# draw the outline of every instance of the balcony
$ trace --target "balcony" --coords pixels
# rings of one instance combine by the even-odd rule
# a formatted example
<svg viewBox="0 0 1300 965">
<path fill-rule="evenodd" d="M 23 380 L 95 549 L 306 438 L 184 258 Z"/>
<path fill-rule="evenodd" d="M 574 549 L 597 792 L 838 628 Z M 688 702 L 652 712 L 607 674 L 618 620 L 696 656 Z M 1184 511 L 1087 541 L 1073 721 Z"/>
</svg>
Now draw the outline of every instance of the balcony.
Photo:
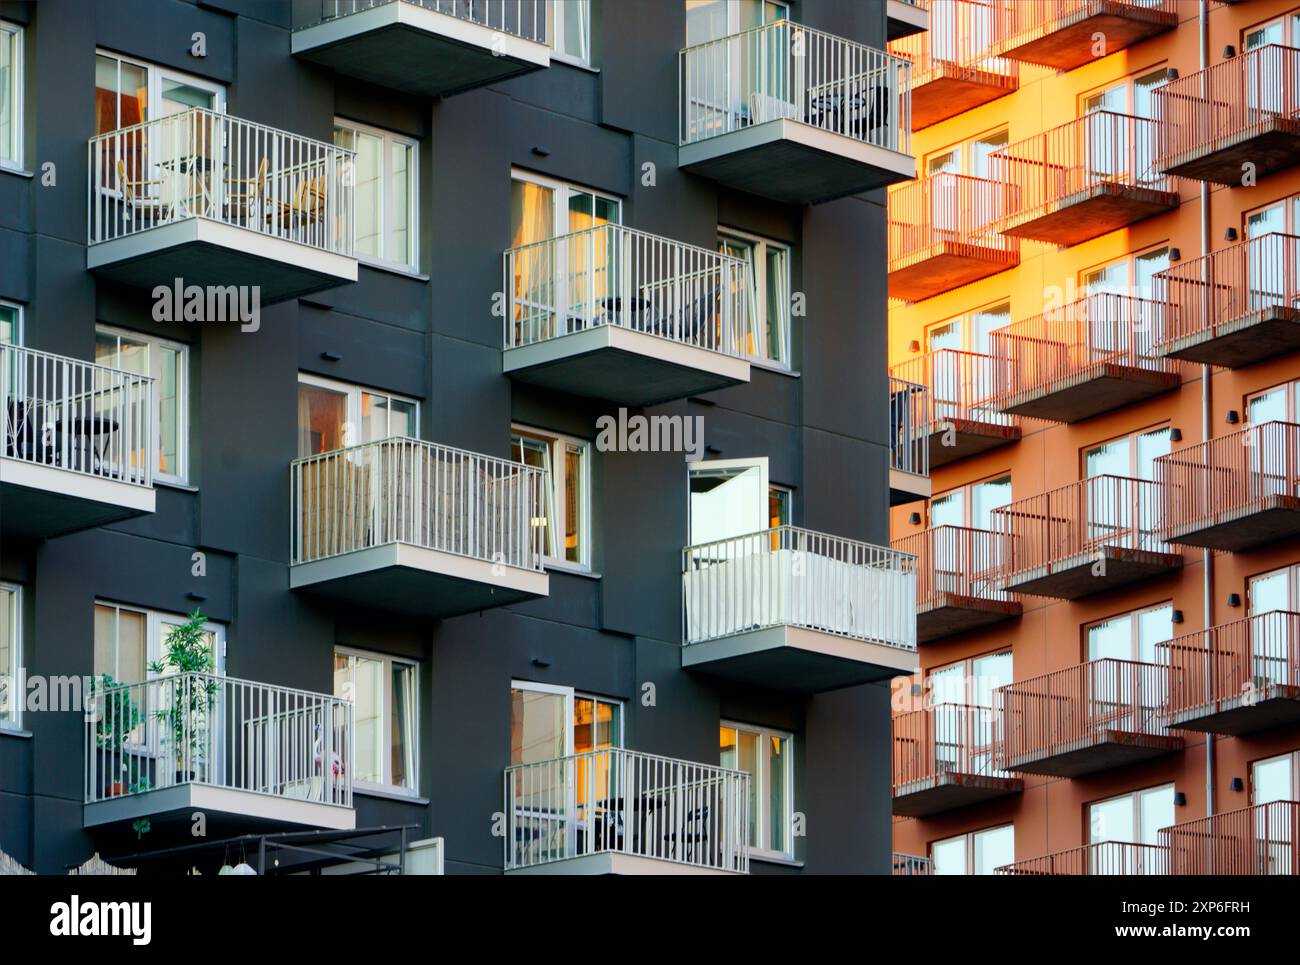
<svg viewBox="0 0 1300 965">
<path fill-rule="evenodd" d="M 1018 88 L 1019 66 L 1015 61 L 988 55 L 994 35 L 994 9 L 986 3 L 972 0 L 936 0 L 931 9 L 931 30 L 890 42 L 890 51 L 912 62 L 912 130 L 919 130 L 972 109 L 1013 92 Z"/>
<path fill-rule="evenodd" d="M 993 708 L 951 704 L 941 704 L 893 717 L 893 813 L 898 816 L 924 817 L 1022 792 L 1024 781 L 996 768 L 995 761 L 1001 736 L 1001 718 Z"/>
<path fill-rule="evenodd" d="M 156 828 L 169 827 L 188 833 L 193 814 L 200 810 L 208 816 L 208 834 L 242 833 L 298 826 L 335 830 L 355 828 L 352 794 L 353 705 L 350 700 L 209 674 L 183 673 L 98 690 L 94 698 L 95 714 L 87 715 L 84 826 L 123 828 L 144 817 Z"/>
<path fill-rule="evenodd" d="M 893 852 L 891 860 L 891 876 L 929 876 L 933 874 L 931 859 L 897 852 Z"/>
<path fill-rule="evenodd" d="M 997 508 L 990 513 L 992 528 L 1005 542 L 997 585 L 1001 590 L 1065 600 L 1074 600 L 1174 572 L 1182 566 L 1182 556 L 1161 540 L 1165 485 L 1154 481 L 1110 475 L 1098 475 Z"/>
<path fill-rule="evenodd" d="M 394 438 L 295 460 L 292 465 L 292 542 L 290 586 L 346 605 L 441 618 L 547 596 L 548 578 L 543 570 L 545 472 L 518 463 L 412 439 Z"/>
<path fill-rule="evenodd" d="M 505 251 L 507 306 L 503 368 L 510 378 L 573 394 L 607 399 L 628 406 L 644 406 L 682 398 L 749 381 L 749 358 L 760 353 L 752 323 L 754 289 L 751 269 L 744 261 L 712 250 L 687 245 L 617 225 L 608 224 Z"/>
<path fill-rule="evenodd" d="M 1153 91 L 1153 107 L 1159 133 L 1156 167 L 1168 174 L 1231 186 L 1243 184 L 1244 165 L 1250 163 L 1257 179 L 1295 164 L 1300 157 L 1300 49 L 1269 44 L 1231 58 L 1213 66 L 1172 80 Z"/>
<path fill-rule="evenodd" d="M 354 206 L 351 150 L 198 108 L 96 136 L 89 141 L 89 197 L 87 267 L 103 277 L 135 287 L 186 286 L 185 305 L 172 305 L 176 320 L 203 321 L 248 322 L 249 288 L 258 292 L 251 309 L 355 281 L 358 270 L 353 248 Z M 191 286 L 203 288 L 198 318 L 191 317 Z"/>
<path fill-rule="evenodd" d="M 1187 446 L 1156 460 L 1156 477 L 1163 481 L 1166 505 L 1163 514 L 1163 538 L 1171 543 L 1236 552 L 1300 534 L 1300 425 L 1284 422 L 1270 422 L 1253 426 L 1199 444 Z"/>
<path fill-rule="evenodd" d="M 1000 360 L 993 370 L 998 380 L 993 403 L 1001 412 L 1068 424 L 1128 406 L 1179 387 L 1183 367 L 1178 362 L 1153 355 L 1152 332 L 1161 328 L 1164 306 L 1153 301 L 1108 293 L 1097 293 L 991 332 L 989 354 Z"/>
<path fill-rule="evenodd" d="M 917 670 L 914 559 L 886 548 L 783 525 L 770 530 L 685 548 L 683 555 L 684 642 L 682 666 L 749 684 L 796 692 L 821 692 L 913 673 Z"/>
<path fill-rule="evenodd" d="M 6 537 L 45 539 L 150 513 L 156 508 L 151 472 L 155 458 L 153 380 L 145 376 L 17 346 L 0 343 L 0 430 L 0 532 Z"/>
<path fill-rule="evenodd" d="M 1157 644 L 1160 664 L 1169 667 L 1170 687 L 1167 723 L 1180 729 L 1238 736 L 1300 720 L 1300 612 L 1271 611 Z"/>
<path fill-rule="evenodd" d="M 747 874 L 751 789 L 749 773 L 620 749 L 605 749 L 571 756 L 513 766 L 505 770 L 505 871 L 517 874 Z"/>
<path fill-rule="evenodd" d="M 1022 429 L 1018 417 L 1001 412 L 994 405 L 997 359 L 985 354 L 942 348 L 891 367 L 890 375 L 900 381 L 927 386 L 927 408 L 922 414 L 917 433 L 927 439 L 930 469 L 935 468 L 1019 441 Z"/>
<path fill-rule="evenodd" d="M 996 868 L 995 873 L 1003 875 L 1060 876 L 1139 876 L 1168 874 L 1168 851 L 1163 845 L 1108 841 L 1068 849 L 1043 856 L 1022 860 Z"/>
<path fill-rule="evenodd" d="M 1266 234 L 1174 266 L 1156 275 L 1157 297 L 1166 304 L 1163 329 L 1155 333 L 1154 353 L 1161 356 L 1234 369 L 1300 350 L 1300 237 L 1286 234 Z"/>
<path fill-rule="evenodd" d="M 318 0 L 320 10 L 296 26 L 291 36 L 291 52 L 343 74 L 387 88 L 439 98 L 488 85 L 550 66 L 551 0 Z"/>
<path fill-rule="evenodd" d="M 891 425 L 889 468 L 890 506 L 899 505 L 930 498 L 931 482 L 929 474 L 929 436 L 923 429 L 929 410 L 927 386 L 909 382 L 890 376 L 889 380 Z"/>
<path fill-rule="evenodd" d="M 893 40 L 929 30 L 930 16 L 927 0 L 886 0 L 887 24 L 887 40 Z"/>
<path fill-rule="evenodd" d="M 1004 234 L 1068 247 L 1179 207 L 1176 181 L 1154 168 L 1156 138 L 1155 121 L 1099 110 L 992 153 L 989 162 L 994 179 L 1007 185 L 1007 209 L 997 228 Z"/>
<path fill-rule="evenodd" d="M 1183 749 L 1184 739 L 1166 732 L 1162 714 L 1168 692 L 1167 667 L 1127 660 L 1098 659 L 997 688 L 994 700 L 1003 714 L 1005 733 L 1001 768 L 1008 771 L 1072 778 L 1149 759 Z"/>
<path fill-rule="evenodd" d="M 999 40 L 992 49 L 1006 58 L 1065 71 L 1093 62 L 1098 56 L 1096 36 L 1104 36 L 1104 56 L 1126 48 L 1178 26 L 1177 0 L 1013 0 L 999 9 Z"/>
<path fill-rule="evenodd" d="M 1168 849 L 1170 874 L 1231 876 L 1248 875 L 1300 875 L 1300 803 L 1292 801 L 1274 801 L 1173 825 L 1159 832 Z"/>
<path fill-rule="evenodd" d="M 902 537 L 892 542 L 892 548 L 916 557 L 917 579 L 917 638 L 919 643 L 926 643 L 952 635 L 979 629 L 1019 617 L 1022 612 L 1022 604 L 1000 589 L 997 580 L 1009 545 L 1004 536 L 983 530 L 947 525 Z"/>
<path fill-rule="evenodd" d="M 914 303 L 1015 267 L 1020 261 L 1019 239 L 997 233 L 995 223 L 1005 210 L 1006 188 L 995 181 L 942 172 L 890 191 L 888 201 L 889 260 L 888 265 L 889 297 Z"/>
<path fill-rule="evenodd" d="M 910 68 L 906 60 L 788 21 L 781 21 L 680 51 L 679 167 L 733 188 L 789 204 L 809 204 L 857 194 L 915 177 L 916 167 L 911 152 Z"/>
</svg>

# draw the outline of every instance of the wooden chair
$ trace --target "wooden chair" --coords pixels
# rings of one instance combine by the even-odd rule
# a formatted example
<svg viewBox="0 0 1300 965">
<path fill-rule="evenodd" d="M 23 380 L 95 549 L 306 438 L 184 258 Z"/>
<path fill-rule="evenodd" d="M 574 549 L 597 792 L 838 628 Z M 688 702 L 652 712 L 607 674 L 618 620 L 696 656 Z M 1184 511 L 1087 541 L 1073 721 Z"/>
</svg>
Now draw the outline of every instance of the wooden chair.
<svg viewBox="0 0 1300 965">
<path fill-rule="evenodd" d="M 150 208 L 156 210 L 160 221 L 171 220 L 172 202 L 159 198 L 150 197 L 146 189 L 149 185 L 158 185 L 161 191 L 165 179 L 132 178 L 128 176 L 124 160 L 119 158 L 116 162 L 116 166 L 119 189 L 122 193 L 125 204 L 123 211 L 123 221 L 133 221 L 132 209 Z"/>
<path fill-rule="evenodd" d="M 277 222 L 286 226 L 314 224 L 323 218 L 326 201 L 325 176 L 321 175 L 316 177 L 306 178 L 296 184 L 289 200 L 279 199 L 274 201 L 267 207 L 266 220 L 268 224 Z"/>
<path fill-rule="evenodd" d="M 267 157 L 261 157 L 255 175 L 250 178 L 241 178 L 227 177 L 226 182 L 226 203 L 232 215 L 246 221 L 251 221 L 256 215 L 257 210 L 265 204 L 266 182 L 268 167 Z"/>
</svg>

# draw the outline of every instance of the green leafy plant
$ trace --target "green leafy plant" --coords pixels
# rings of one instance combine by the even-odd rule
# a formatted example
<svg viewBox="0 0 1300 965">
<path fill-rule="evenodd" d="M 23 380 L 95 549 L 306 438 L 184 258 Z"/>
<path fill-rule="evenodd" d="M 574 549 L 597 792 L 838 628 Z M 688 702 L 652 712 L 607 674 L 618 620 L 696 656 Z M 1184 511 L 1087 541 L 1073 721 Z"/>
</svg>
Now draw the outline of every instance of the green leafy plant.
<svg viewBox="0 0 1300 965">
<path fill-rule="evenodd" d="M 141 818 L 132 823 L 132 829 L 137 835 L 137 840 L 141 839 L 143 835 L 151 831 L 151 821 L 147 818 Z"/>
<path fill-rule="evenodd" d="M 103 674 L 96 678 L 91 678 L 91 695 L 95 702 L 96 718 L 96 746 L 104 753 L 110 768 L 116 767 L 120 774 L 128 774 L 129 770 L 137 773 L 140 766 L 139 760 L 124 753 L 125 744 L 131 734 L 142 721 L 142 715 L 131 698 L 129 688 L 119 685 L 109 674 Z M 116 796 L 124 782 L 120 780 L 113 780 L 107 789 Z"/>
<path fill-rule="evenodd" d="M 182 677 L 174 677 L 163 684 L 171 690 L 170 697 L 153 716 L 164 728 L 163 740 L 168 743 L 176 761 L 178 776 L 196 761 L 198 750 L 203 746 L 204 726 L 216 697 L 217 685 L 215 681 Z M 173 674 L 211 674 L 215 668 L 204 627 L 207 619 L 197 608 L 185 622 L 170 629 L 164 644 L 166 657 L 149 665 L 150 672 L 156 675 Z"/>
</svg>

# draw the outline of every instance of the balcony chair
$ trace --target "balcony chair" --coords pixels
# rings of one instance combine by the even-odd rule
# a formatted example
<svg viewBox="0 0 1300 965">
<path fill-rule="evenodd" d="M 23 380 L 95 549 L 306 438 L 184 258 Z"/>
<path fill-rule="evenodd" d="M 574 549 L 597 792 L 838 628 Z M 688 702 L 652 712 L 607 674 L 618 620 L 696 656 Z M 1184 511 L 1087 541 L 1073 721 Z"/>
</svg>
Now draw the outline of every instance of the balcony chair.
<svg viewBox="0 0 1300 965">
<path fill-rule="evenodd" d="M 844 94 L 838 91 L 828 91 L 817 95 L 810 92 L 809 107 L 806 120 L 811 125 L 868 141 L 871 132 L 888 125 L 890 96 L 887 85 L 872 84 L 868 93 L 861 89 Z"/>
<path fill-rule="evenodd" d="M 124 201 L 122 216 L 123 221 L 129 223 L 133 220 L 132 209 L 144 210 L 149 209 L 156 213 L 158 222 L 166 222 L 171 220 L 174 205 L 172 201 L 159 197 L 149 197 L 148 186 L 158 186 L 160 196 L 168 179 L 132 178 L 128 176 L 125 161 L 119 158 L 116 162 L 118 186 Z"/>
<path fill-rule="evenodd" d="M 696 860 L 697 849 L 702 856 L 709 848 L 709 805 L 705 804 L 686 813 L 681 819 L 678 827 L 665 832 L 664 839 L 669 854 L 676 859 L 689 862 Z"/>
<path fill-rule="evenodd" d="M 268 161 L 266 157 L 261 157 L 255 175 L 250 178 L 227 177 L 225 201 L 231 216 L 251 225 L 266 202 L 266 184 L 268 169 Z"/>
</svg>

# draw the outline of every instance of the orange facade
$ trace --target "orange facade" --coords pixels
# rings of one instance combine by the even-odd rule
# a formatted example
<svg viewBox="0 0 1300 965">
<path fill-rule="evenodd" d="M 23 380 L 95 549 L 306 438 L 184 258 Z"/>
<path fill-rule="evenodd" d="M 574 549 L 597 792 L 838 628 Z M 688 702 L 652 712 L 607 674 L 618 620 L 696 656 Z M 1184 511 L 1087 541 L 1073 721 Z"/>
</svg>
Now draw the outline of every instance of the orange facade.
<svg viewBox="0 0 1300 965">
<path fill-rule="evenodd" d="M 1300 627 L 1284 616 L 1266 631 L 1198 632 L 1300 607 L 1296 577 L 1252 588 L 1252 578 L 1300 563 L 1300 474 L 1300 394 L 1293 388 L 1260 402 L 1260 392 L 1300 380 L 1296 276 L 1300 205 L 1300 0 L 1206 2 L 1206 72 L 1202 74 L 1199 0 L 1014 0 L 1010 17 L 1001 1 L 932 0 L 926 55 L 976 58 L 946 73 L 930 66 L 924 77 L 960 77 L 969 108 L 914 131 L 920 181 L 891 191 L 891 300 L 889 347 L 893 372 L 930 387 L 933 498 L 892 508 L 892 539 L 921 558 L 921 678 L 895 691 L 895 713 L 914 715 L 895 729 L 895 851 L 935 858 L 934 844 L 1011 824 L 1017 864 L 1067 851 L 1085 858 L 1065 865 L 1086 872 L 1088 847 L 1112 841 L 1094 803 L 1171 784 L 1173 803 L 1135 818 L 1125 874 L 1169 871 L 1168 858 L 1138 860 L 1148 847 L 1176 848 L 1214 815 L 1300 796 L 1300 755 L 1290 764 L 1289 794 L 1252 765 L 1300 749 Z M 969 711 L 936 711 L 929 732 L 914 716 L 932 688 L 944 703 L 989 706 L 984 724 L 963 723 Z M 980 674 L 975 658 L 1009 651 L 1011 678 L 973 680 L 955 697 L 951 673 Z M 1124 654 L 1113 622 L 1131 613 L 1132 651 Z M 1141 824 L 1187 825 L 1161 837 Z M 987 74 L 989 100 L 969 88 Z M 1296 873 L 1293 833 L 1290 854 L 1279 867 Z M 946 668 L 942 688 L 927 678 Z M 1225 266 L 1217 277 L 1203 256 Z"/>
</svg>

